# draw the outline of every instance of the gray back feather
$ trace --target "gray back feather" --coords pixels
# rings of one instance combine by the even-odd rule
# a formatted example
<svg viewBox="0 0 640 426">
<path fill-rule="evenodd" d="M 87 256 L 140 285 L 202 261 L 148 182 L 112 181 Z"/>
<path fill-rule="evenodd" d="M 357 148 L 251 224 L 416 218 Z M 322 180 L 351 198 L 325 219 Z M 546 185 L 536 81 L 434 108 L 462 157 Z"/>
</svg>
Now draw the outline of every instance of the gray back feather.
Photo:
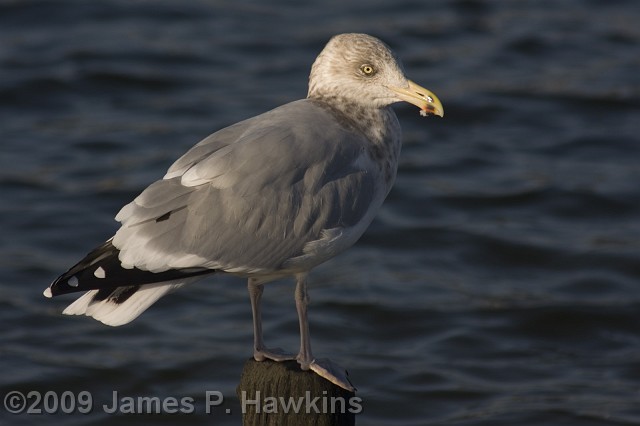
<svg viewBox="0 0 640 426">
<path fill-rule="evenodd" d="M 153 183 L 131 203 L 124 207 L 116 218 L 123 223 L 112 243 L 121 250 L 120 258 L 125 265 L 151 270 L 161 270 L 170 267 L 212 267 L 240 273 L 267 273 L 278 270 L 286 261 L 303 253 L 306 244 L 321 239 L 323 230 L 354 227 L 373 208 L 377 209 L 389 189 L 376 163 L 369 158 L 368 140 L 356 131 L 337 125 L 333 114 L 308 99 L 288 104 L 259 116 L 241 122 L 211 135 L 194 147 L 172 165 L 163 180 Z"/>
</svg>

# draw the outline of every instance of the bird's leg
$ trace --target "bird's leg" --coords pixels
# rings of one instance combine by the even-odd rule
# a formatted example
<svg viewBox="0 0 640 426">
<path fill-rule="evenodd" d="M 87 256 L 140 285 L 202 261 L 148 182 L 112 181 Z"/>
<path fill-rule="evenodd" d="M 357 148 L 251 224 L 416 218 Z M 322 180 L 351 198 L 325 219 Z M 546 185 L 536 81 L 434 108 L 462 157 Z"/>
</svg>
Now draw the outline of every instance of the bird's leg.
<svg viewBox="0 0 640 426">
<path fill-rule="evenodd" d="M 311 364 L 314 360 L 311 349 L 309 327 L 308 323 L 307 308 L 309 301 L 306 285 L 306 274 L 300 274 L 296 276 L 295 302 L 299 320 L 300 336 L 300 350 L 297 359 L 302 370 L 309 370 Z"/>
<path fill-rule="evenodd" d="M 263 361 L 266 359 L 270 359 L 276 361 L 283 361 L 296 359 L 295 355 L 285 353 L 284 351 L 278 348 L 267 349 L 264 343 L 262 328 L 261 309 L 261 297 L 264 289 L 263 284 L 261 284 L 252 278 L 249 278 L 248 283 L 248 289 L 250 297 L 253 319 L 254 343 L 253 356 L 256 361 Z"/>
<path fill-rule="evenodd" d="M 309 301 L 306 285 L 307 273 L 296 275 L 297 282 L 296 283 L 295 297 L 296 307 L 298 313 L 300 330 L 300 351 L 297 357 L 297 360 L 302 370 L 308 370 L 310 369 L 320 376 L 341 387 L 352 392 L 356 390 L 348 379 L 348 374 L 345 369 L 328 359 L 314 359 L 311 349 L 310 337 L 307 313 L 307 308 Z"/>
</svg>

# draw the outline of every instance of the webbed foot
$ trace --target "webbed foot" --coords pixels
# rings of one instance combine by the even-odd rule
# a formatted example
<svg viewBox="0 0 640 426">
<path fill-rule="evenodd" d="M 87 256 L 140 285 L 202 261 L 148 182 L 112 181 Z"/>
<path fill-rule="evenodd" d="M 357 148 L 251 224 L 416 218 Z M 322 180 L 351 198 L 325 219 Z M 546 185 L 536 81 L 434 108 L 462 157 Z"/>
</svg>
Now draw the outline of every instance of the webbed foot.
<svg viewBox="0 0 640 426">
<path fill-rule="evenodd" d="M 317 374 L 336 385 L 350 392 L 355 392 L 356 389 L 349 380 L 347 371 L 336 363 L 327 358 L 322 359 L 315 359 L 309 364 L 305 366 L 301 364 L 301 368 L 304 370 L 310 369 Z"/>
</svg>

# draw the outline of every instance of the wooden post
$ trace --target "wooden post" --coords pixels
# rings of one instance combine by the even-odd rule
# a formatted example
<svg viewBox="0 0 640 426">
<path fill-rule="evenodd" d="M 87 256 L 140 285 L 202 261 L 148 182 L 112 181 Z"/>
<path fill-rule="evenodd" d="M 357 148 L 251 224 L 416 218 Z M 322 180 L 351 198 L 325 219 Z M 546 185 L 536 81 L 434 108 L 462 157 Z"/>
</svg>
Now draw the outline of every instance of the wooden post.
<svg viewBox="0 0 640 426">
<path fill-rule="evenodd" d="M 311 371 L 302 371 L 296 361 L 275 362 L 270 360 L 258 362 L 251 358 L 245 364 L 237 390 L 243 413 L 243 426 L 261 425 L 268 426 L 355 426 L 355 414 L 362 411 L 362 401 L 354 393 L 335 385 Z"/>
</svg>

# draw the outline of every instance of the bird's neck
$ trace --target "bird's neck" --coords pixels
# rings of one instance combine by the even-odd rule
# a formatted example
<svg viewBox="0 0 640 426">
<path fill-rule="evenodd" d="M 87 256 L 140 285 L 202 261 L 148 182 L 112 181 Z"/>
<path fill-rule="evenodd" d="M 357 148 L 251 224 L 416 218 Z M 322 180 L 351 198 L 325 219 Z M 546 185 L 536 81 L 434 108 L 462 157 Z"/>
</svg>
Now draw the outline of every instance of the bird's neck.
<svg viewBox="0 0 640 426">
<path fill-rule="evenodd" d="M 369 140 L 375 144 L 386 145 L 394 145 L 399 144 L 400 127 L 396 116 L 393 110 L 389 106 L 381 108 L 365 106 L 347 99 L 339 97 L 318 96 L 309 98 L 320 106 L 331 112 L 341 124 L 350 130 L 360 132 Z"/>
</svg>

